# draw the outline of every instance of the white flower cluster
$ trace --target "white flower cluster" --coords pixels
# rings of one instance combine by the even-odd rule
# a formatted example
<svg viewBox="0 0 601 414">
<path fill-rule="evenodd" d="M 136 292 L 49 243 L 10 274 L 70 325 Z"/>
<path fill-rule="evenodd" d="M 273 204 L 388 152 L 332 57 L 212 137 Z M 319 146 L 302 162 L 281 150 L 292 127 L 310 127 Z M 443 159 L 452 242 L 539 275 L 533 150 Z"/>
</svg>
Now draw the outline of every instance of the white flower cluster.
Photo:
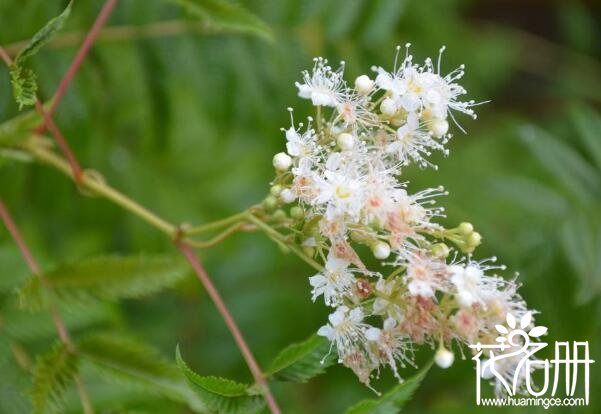
<svg viewBox="0 0 601 414">
<path fill-rule="evenodd" d="M 402 168 L 412 163 L 422 167 L 435 167 L 427 158 L 434 151 L 447 152 L 445 146 L 450 138 L 449 120 L 456 124 L 453 111 L 476 117 L 472 109 L 475 101 L 461 101 L 466 89 L 456 83 L 464 74 L 463 65 L 445 76 L 440 73 L 440 54 L 436 66 L 428 58 L 423 65 L 414 63 L 407 44 L 404 60 L 398 63 L 398 53 L 392 72 L 374 66 L 375 78 L 361 74 L 350 87 L 343 78 L 344 63 L 335 71 L 323 58 L 315 58 L 313 70 L 303 72 L 303 81 L 296 84 L 299 96 L 310 100 L 316 108 L 315 118 L 309 117 L 306 125 L 295 123 L 290 109 L 292 124 L 285 132 L 286 151 L 274 155 L 273 162 L 277 175 L 265 206 L 268 212 L 291 205 L 288 226 L 295 244 L 318 263 L 323 261 L 323 269 L 309 279 L 313 301 L 323 298 L 325 304 L 334 308 L 327 323 L 317 333 L 328 338 L 337 352 L 340 362 L 352 369 L 366 385 L 381 366 L 388 365 L 399 380 L 398 368 L 412 363 L 414 344 L 440 344 L 435 360 L 443 368 L 453 363 L 452 343 L 492 342 L 496 336 L 495 326 L 503 321 L 507 312 L 519 317 L 527 312 L 526 305 L 516 292 L 517 285 L 490 272 L 505 267 L 494 265 L 495 258 L 475 262 L 470 255 L 482 239 L 468 222 L 447 230 L 433 220 L 444 214 L 443 208 L 435 206 L 434 197 L 446 194 L 441 186 L 412 193 L 400 178 Z M 372 251 L 373 258 L 363 258 L 366 248 Z M 393 270 L 385 275 L 385 265 L 393 266 Z"/>
</svg>

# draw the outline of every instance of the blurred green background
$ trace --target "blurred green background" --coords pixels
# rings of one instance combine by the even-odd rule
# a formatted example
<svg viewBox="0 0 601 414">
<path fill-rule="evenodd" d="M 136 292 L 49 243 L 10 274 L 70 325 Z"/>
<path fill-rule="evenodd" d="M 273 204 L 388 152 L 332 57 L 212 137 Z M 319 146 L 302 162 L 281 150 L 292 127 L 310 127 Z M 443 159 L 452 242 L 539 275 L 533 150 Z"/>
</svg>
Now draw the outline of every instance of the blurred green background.
<svg viewBox="0 0 601 414">
<path fill-rule="evenodd" d="M 298 99 L 293 83 L 316 55 L 347 62 L 348 80 L 368 71 L 371 65 L 391 67 L 395 45 L 412 41 L 414 54 L 420 61 L 447 45 L 443 66 L 445 73 L 464 62 L 468 71 L 463 81 L 472 99 L 492 101 L 480 107 L 478 120 L 460 119 L 468 134 L 455 133 L 449 158 L 436 157 L 439 171 L 408 169 L 412 190 L 442 184 L 451 192 L 444 200 L 450 225 L 470 220 L 485 238 L 478 257 L 497 255 L 513 270 L 520 272 L 521 292 L 531 307 L 541 312 L 536 322 L 549 327 L 548 341 L 589 340 L 593 359 L 601 359 L 601 122 L 596 109 L 601 103 L 601 6 L 597 1 L 341 0 L 255 0 L 242 3 L 273 27 L 274 43 L 246 35 L 218 33 L 185 33 L 145 39 L 116 39 L 98 42 L 84 63 L 55 117 L 83 164 L 101 171 L 110 183 L 173 222 L 203 223 L 239 211 L 263 199 L 272 175 L 271 156 L 285 145 L 280 129 L 289 124 L 286 106 L 295 106 L 299 119 L 310 108 Z M 125 254 L 175 252 L 168 239 L 136 218 L 103 200 L 82 196 L 67 179 L 43 165 L 7 163 L 0 166 L 0 192 L 43 265 L 110 252 Z M 293 255 L 285 255 L 261 234 L 240 234 L 200 255 L 246 336 L 260 363 L 265 366 L 282 347 L 307 337 L 323 324 L 328 311 L 321 303 L 311 304 L 307 279 L 313 271 Z M 118 327 L 159 347 L 172 360 L 176 343 L 196 371 L 248 381 L 252 380 L 218 312 L 192 274 L 174 290 L 148 299 L 73 311 L 71 329 L 77 337 L 95 325 Z M 273 390 L 286 413 L 338 413 L 362 398 L 374 397 L 347 369 L 335 367 L 304 385 L 276 383 Z M 419 413 L 459 413 L 488 411 L 475 406 L 474 364 L 467 358 L 446 371 L 433 369 L 404 411 Z M 64 7 L 64 1 L 0 1 L 0 45 L 26 39 Z M 186 413 L 186 408 L 139 389 L 110 386 L 90 373 L 85 378 L 99 408 L 125 407 L 164 413 Z M 121 0 L 108 25 L 144 25 L 161 20 L 187 18 L 178 8 L 158 0 Z M 76 51 L 76 44 L 46 48 L 33 59 L 42 98 L 50 97 Z M 2 314 L 5 329 L 19 334 L 31 354 L 46 348 L 55 335 L 47 319 L 44 332 L 38 320 L 13 312 L 14 319 Z M 0 373 L 0 413 L 29 413 L 26 399 L 19 393 L 27 387 L 28 377 L 10 365 Z M 27 276 L 27 270 L 3 227 L 0 231 L 0 279 L 9 272 Z M 85 30 L 93 23 L 102 1 L 77 2 L 64 32 Z M 17 114 L 6 69 L 0 69 L 0 122 Z M 553 412 L 600 412 L 601 363 L 593 364 L 591 407 L 549 409 Z M 544 412 L 543 408 L 490 408 L 490 412 Z M 393 383 L 388 373 L 374 385 L 383 391 Z M 75 394 L 70 396 L 70 413 L 79 410 Z"/>
</svg>

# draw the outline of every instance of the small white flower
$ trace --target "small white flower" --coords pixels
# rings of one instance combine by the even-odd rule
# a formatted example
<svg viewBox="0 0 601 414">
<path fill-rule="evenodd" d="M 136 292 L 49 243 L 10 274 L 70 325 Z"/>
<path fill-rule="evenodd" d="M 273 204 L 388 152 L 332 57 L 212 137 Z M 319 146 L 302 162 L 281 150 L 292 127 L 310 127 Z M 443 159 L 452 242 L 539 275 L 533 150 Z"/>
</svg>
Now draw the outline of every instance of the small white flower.
<svg viewBox="0 0 601 414">
<path fill-rule="evenodd" d="M 309 278 L 310 285 L 313 287 L 312 294 L 312 300 L 315 301 L 319 296 L 323 295 L 326 306 L 336 306 L 340 304 L 344 296 L 349 295 L 355 282 L 355 278 L 352 273 L 348 270 L 349 262 L 337 257 L 332 253 L 330 253 L 326 262 L 324 272 L 315 275 Z"/>
<path fill-rule="evenodd" d="M 310 99 L 315 106 L 325 106 L 336 107 L 343 96 L 346 86 L 343 79 L 344 64 L 334 72 L 325 59 L 321 58 L 316 58 L 312 72 L 304 71 L 303 76 L 304 83 L 295 82 L 298 89 L 298 95 L 303 98 Z"/>
<path fill-rule="evenodd" d="M 471 261 L 464 265 L 456 264 L 449 266 L 448 270 L 451 276 L 451 281 L 456 289 L 455 297 L 461 306 L 468 307 L 478 303 L 485 307 L 487 306 L 487 302 L 497 294 L 505 282 L 496 276 L 488 276 L 484 272 L 491 269 L 503 269 L 506 267 L 487 264 L 494 262 L 497 258 L 491 258 L 479 262 Z"/>
</svg>

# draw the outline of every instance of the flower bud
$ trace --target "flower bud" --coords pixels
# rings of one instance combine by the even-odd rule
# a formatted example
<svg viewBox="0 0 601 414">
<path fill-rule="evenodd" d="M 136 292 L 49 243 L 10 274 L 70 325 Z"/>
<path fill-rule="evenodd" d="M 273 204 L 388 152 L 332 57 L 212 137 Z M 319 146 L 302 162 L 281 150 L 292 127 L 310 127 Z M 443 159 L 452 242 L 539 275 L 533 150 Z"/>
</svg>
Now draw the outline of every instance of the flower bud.
<svg viewBox="0 0 601 414">
<path fill-rule="evenodd" d="M 343 150 L 350 150 L 354 147 L 355 139 L 352 134 L 346 133 L 342 133 L 338 136 L 337 141 L 338 147 Z"/>
<path fill-rule="evenodd" d="M 441 346 L 436 353 L 434 359 L 435 363 L 441 368 L 446 369 L 452 365 L 454 361 L 454 353 Z"/>
<path fill-rule="evenodd" d="M 380 110 L 382 114 L 386 116 L 391 117 L 396 113 L 397 109 L 396 103 L 390 98 L 386 98 L 381 102 L 380 106 Z"/>
<path fill-rule="evenodd" d="M 448 122 L 446 120 L 442 119 L 433 119 L 428 125 L 428 127 L 430 131 L 434 137 L 439 138 L 443 136 L 448 132 L 449 126 Z"/>
<path fill-rule="evenodd" d="M 450 250 L 448 246 L 444 243 L 437 243 L 433 245 L 432 245 L 430 249 L 431 252 L 434 257 L 441 258 L 446 258 L 450 254 Z"/>
<path fill-rule="evenodd" d="M 374 81 L 370 79 L 367 75 L 361 75 L 355 79 L 355 88 L 357 92 L 361 95 L 366 95 L 370 93 L 373 89 L 374 85 Z"/>
<path fill-rule="evenodd" d="M 391 252 L 390 246 L 387 243 L 383 242 L 376 242 L 372 247 L 372 252 L 375 258 L 381 260 L 388 258 Z"/>
<path fill-rule="evenodd" d="M 276 198 L 272 196 L 269 196 L 264 199 L 262 204 L 265 209 L 269 211 L 270 211 L 276 208 L 278 204 L 278 202 Z"/>
<path fill-rule="evenodd" d="M 280 198 L 284 203 L 288 204 L 293 202 L 296 198 L 296 196 L 292 190 L 288 188 L 284 188 L 280 193 Z"/>
<path fill-rule="evenodd" d="M 474 230 L 473 226 L 471 223 L 463 222 L 458 226 L 458 230 L 460 234 L 466 235 L 471 234 Z"/>
<path fill-rule="evenodd" d="M 283 187 L 281 185 L 277 185 L 277 184 L 270 188 L 270 194 L 274 196 L 275 197 L 279 196 L 280 192 L 281 192 Z"/>
<path fill-rule="evenodd" d="M 298 206 L 295 206 L 290 209 L 290 216 L 294 219 L 295 219 L 299 220 L 304 218 L 304 211 L 302 207 Z"/>
<path fill-rule="evenodd" d="M 275 211 L 272 216 L 273 220 L 277 222 L 285 220 L 287 217 L 286 213 L 281 209 L 279 209 Z"/>
<path fill-rule="evenodd" d="M 481 244 L 482 237 L 481 237 L 480 233 L 476 232 L 474 232 L 469 236 L 467 241 L 469 245 L 475 248 L 476 247 Z"/>
<path fill-rule="evenodd" d="M 291 157 L 287 154 L 283 152 L 281 152 L 274 155 L 273 160 L 273 165 L 276 169 L 277 170 L 281 171 L 285 171 L 289 169 L 292 165 L 292 161 Z"/>
<path fill-rule="evenodd" d="M 311 246 L 303 246 L 302 249 L 305 254 L 310 257 L 313 257 L 315 253 L 315 248 Z"/>
</svg>

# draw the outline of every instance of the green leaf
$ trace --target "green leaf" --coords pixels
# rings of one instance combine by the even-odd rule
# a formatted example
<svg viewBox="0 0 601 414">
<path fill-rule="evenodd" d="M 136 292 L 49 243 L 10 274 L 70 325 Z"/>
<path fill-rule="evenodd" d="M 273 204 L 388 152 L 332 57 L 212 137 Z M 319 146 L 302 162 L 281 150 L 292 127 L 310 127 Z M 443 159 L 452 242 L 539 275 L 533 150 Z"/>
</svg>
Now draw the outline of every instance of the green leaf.
<svg viewBox="0 0 601 414">
<path fill-rule="evenodd" d="M 88 336 L 79 341 L 77 347 L 80 357 L 91 363 L 110 379 L 117 383 L 130 384 L 151 392 L 158 392 L 174 401 L 186 403 L 194 412 L 205 412 L 206 408 L 202 402 L 186 384 L 186 380 L 175 365 L 165 360 L 155 348 L 132 338 L 113 333 L 100 333 Z"/>
<path fill-rule="evenodd" d="M 598 169 L 601 170 L 601 117 L 596 112 L 589 108 L 584 106 L 573 108 L 572 113 L 572 118 L 579 132 L 578 136 L 586 148 L 587 152 L 594 161 Z"/>
<path fill-rule="evenodd" d="M 249 414 L 258 412 L 264 408 L 264 401 L 262 396 L 257 395 L 256 389 L 246 384 L 238 383 L 228 379 L 211 376 L 201 376 L 192 371 L 187 365 L 182 358 L 178 347 L 176 351 L 176 361 L 181 371 L 186 378 L 190 387 L 203 401 L 209 408 L 221 414 Z"/>
<path fill-rule="evenodd" d="M 23 49 L 19 52 L 10 68 L 10 73 L 14 96 L 20 110 L 25 106 L 30 106 L 35 104 L 36 100 L 37 85 L 36 80 L 37 76 L 32 70 L 23 66 L 26 61 L 33 56 L 48 42 L 52 39 L 57 32 L 61 29 L 71 13 L 72 0 L 60 15 L 52 19 L 41 29 L 35 34 Z"/>
<path fill-rule="evenodd" d="M 16 309 L 17 304 L 7 303 L 1 310 L 5 331 L 14 339 L 20 342 L 31 342 L 51 338 L 56 336 L 56 329 L 52 321 L 50 314 L 46 311 L 32 312 Z M 112 304 L 100 303 L 83 304 L 64 306 L 58 306 L 58 310 L 62 317 L 68 329 L 72 331 L 87 329 L 98 326 L 104 326 L 111 324 L 119 323 L 119 315 Z"/>
<path fill-rule="evenodd" d="M 268 40 L 273 40 L 273 34 L 268 25 L 259 18 L 238 4 L 234 4 L 224 0 L 167 0 L 181 6 L 190 14 L 202 20 L 211 26 L 221 29 L 228 29 L 253 34 Z"/>
<path fill-rule="evenodd" d="M 551 174 L 569 191 L 576 197 L 582 201 L 590 201 L 591 193 L 597 191 L 601 186 L 601 181 L 599 176 L 591 165 L 586 162 L 574 149 L 557 139 L 538 127 L 531 126 L 527 126 L 520 129 L 520 134 L 526 144 L 530 149 L 533 155 L 537 157 L 541 165 Z"/>
<path fill-rule="evenodd" d="M 12 144 L 32 135 L 32 131 L 42 120 L 41 116 L 36 111 L 31 110 L 14 117 L 0 124 L 0 144 Z"/>
<path fill-rule="evenodd" d="M 10 66 L 10 74 L 14 97 L 19 106 L 19 110 L 26 106 L 30 106 L 34 105 L 36 101 L 37 85 L 36 79 L 37 77 L 33 70 L 14 64 Z"/>
<path fill-rule="evenodd" d="M 34 55 L 48 42 L 52 39 L 57 32 L 61 30 L 70 14 L 73 1 L 70 1 L 66 8 L 56 17 L 52 19 L 41 29 L 34 35 L 28 43 L 17 55 L 15 59 L 15 65 L 19 66 L 25 61 Z"/>
<path fill-rule="evenodd" d="M 149 295 L 173 286 L 187 274 L 187 268 L 183 261 L 167 256 L 137 256 L 133 257 L 115 256 L 104 256 L 59 265 L 44 275 L 51 289 L 44 288 L 39 277 L 31 276 L 19 293 L 22 305 L 32 309 L 38 309 L 46 305 L 51 297 L 55 297 L 64 302 L 85 302 L 92 299 L 109 300 L 117 300 L 123 298 L 136 298 Z"/>
<path fill-rule="evenodd" d="M 399 413 L 402 408 L 405 404 L 410 399 L 421 383 L 433 363 L 431 362 L 425 366 L 416 374 L 401 384 L 397 385 L 378 399 L 370 399 L 364 400 L 346 410 L 346 414 L 390 414 Z"/>
<path fill-rule="evenodd" d="M 305 382 L 313 377 L 325 372 L 325 369 L 335 363 L 336 357 L 330 351 L 330 343 L 325 338 L 314 335 L 302 342 L 291 344 L 280 352 L 272 362 L 267 372 L 270 376 L 280 380 L 298 382 Z"/>
<path fill-rule="evenodd" d="M 68 352 L 64 344 L 58 341 L 50 351 L 42 356 L 37 358 L 33 373 L 33 380 L 31 392 L 31 396 L 34 414 L 39 414 L 51 412 L 63 412 L 64 395 L 67 388 L 73 380 L 77 371 L 78 361 L 74 354 Z"/>
</svg>

